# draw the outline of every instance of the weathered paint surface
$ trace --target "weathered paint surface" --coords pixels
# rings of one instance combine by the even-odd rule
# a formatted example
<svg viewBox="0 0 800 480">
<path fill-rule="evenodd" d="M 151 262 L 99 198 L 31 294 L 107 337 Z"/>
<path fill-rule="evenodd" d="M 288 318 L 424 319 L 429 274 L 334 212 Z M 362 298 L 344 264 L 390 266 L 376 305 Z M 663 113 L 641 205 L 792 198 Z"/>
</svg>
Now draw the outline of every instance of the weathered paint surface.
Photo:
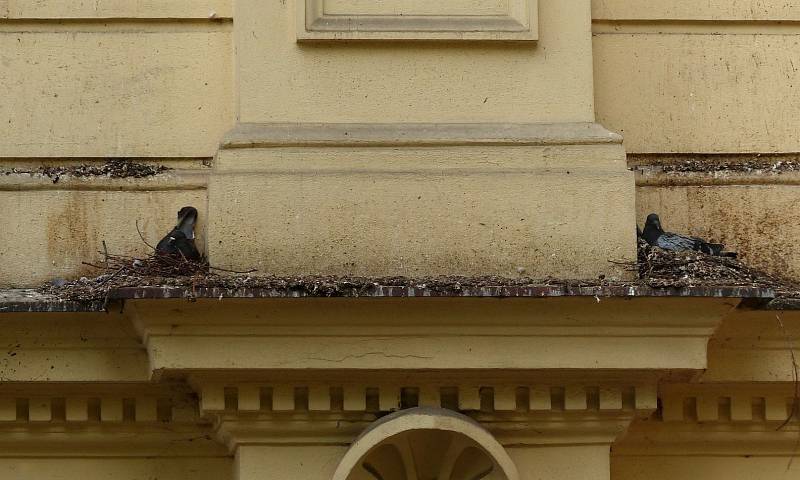
<svg viewBox="0 0 800 480">
<path fill-rule="evenodd" d="M 800 20 L 800 9 L 796 3 L 788 0 L 672 0 L 655 3 L 649 0 L 592 0 L 592 19 L 597 20 L 647 20 L 651 21 L 668 20 L 748 21 L 770 20 L 781 21 L 795 21 Z"/>
<path fill-rule="evenodd" d="M 437 45 L 427 44 L 387 43 L 382 45 L 342 43 L 317 45 L 297 44 L 294 28 L 295 1 L 240 0 L 235 3 L 236 19 L 234 23 L 239 60 L 239 120 L 245 122 L 328 122 L 332 123 L 419 122 L 590 122 L 594 120 L 591 69 L 590 5 L 588 0 L 571 1 L 547 0 L 539 2 L 540 39 L 536 46 L 519 44 L 499 45 L 445 43 Z"/>
<path fill-rule="evenodd" d="M 594 36 L 597 118 L 601 124 L 624 135 L 627 152 L 684 153 L 800 152 L 800 122 L 796 113 L 800 108 L 800 37 L 793 31 L 766 34 L 746 32 L 713 31 L 711 26 L 698 31 L 680 28 L 681 23 L 659 35 L 659 24 L 640 31 L 623 26 L 600 31 Z M 769 33 L 771 27 L 764 27 L 764 33 Z"/>
<path fill-rule="evenodd" d="M 110 253 L 141 256 L 149 253 L 149 247 L 141 240 L 137 231 L 137 221 L 144 236 L 152 245 L 168 232 L 176 222 L 176 212 L 185 205 L 193 205 L 200 211 L 199 244 L 204 244 L 203 226 L 205 221 L 205 190 L 143 191 L 95 191 L 78 189 L 63 190 L 0 191 L 4 227 L 0 232 L 0 286 L 32 286 L 59 278 L 71 278 L 96 275 L 98 270 L 82 263 L 102 260 L 102 242 L 105 241 Z M 137 183 L 146 183 L 150 180 L 144 179 Z"/>
<path fill-rule="evenodd" d="M 233 124 L 232 48 L 230 26 L 223 24 L 201 24 L 107 25 L 73 23 L 61 24 L 4 24 L 0 23 L 0 87 L 6 100 L 0 104 L 0 151 L 4 157 L 209 157 L 214 155 L 220 138 Z"/>
<path fill-rule="evenodd" d="M 647 214 L 654 212 L 660 215 L 666 230 L 690 234 L 723 243 L 732 251 L 736 251 L 747 264 L 774 274 L 796 279 L 800 277 L 800 249 L 796 240 L 800 237 L 800 224 L 797 219 L 800 208 L 800 188 L 795 185 L 732 185 L 715 187 L 701 186 L 649 186 L 637 188 L 637 222 L 642 225 Z"/>
<path fill-rule="evenodd" d="M 628 273 L 610 261 L 633 261 L 635 252 L 631 190 L 632 174 L 625 168 L 623 151 L 615 144 L 582 145 L 577 139 L 574 144 L 541 146 L 512 145 L 420 147 L 366 147 L 344 145 L 334 148 L 258 148 L 221 150 L 209 186 L 209 260 L 217 266 L 238 270 L 254 269 L 279 275 L 338 274 L 371 276 L 486 275 L 517 276 L 520 268 L 530 277 L 585 278 L 624 278 Z M 591 232 L 591 242 L 582 232 Z"/>
<path fill-rule="evenodd" d="M 67 0 L 53 1 L 31 0 L 1 0 L 0 5 L 0 12 L 3 11 L 4 1 L 7 11 L 7 17 L 13 19 L 96 19 L 129 19 L 133 18 L 150 19 L 209 19 L 213 13 L 213 18 L 230 18 L 232 14 L 231 7 L 232 0 Z"/>
<path fill-rule="evenodd" d="M 797 313 L 734 309 L 734 299 L 625 299 L 642 293 L 559 299 L 407 299 L 432 293 L 423 289 L 388 287 L 382 300 L 252 300 L 279 292 L 236 292 L 195 290 L 207 300 L 149 298 L 190 296 L 186 289 L 132 290 L 124 313 L 11 313 L 0 317 L 0 478 L 58 480 L 77 477 L 207 479 L 328 479 L 361 425 L 401 404 L 401 385 L 415 388 L 419 403 L 436 404 L 442 391 L 419 382 L 420 371 L 440 365 L 439 379 L 459 383 L 459 401 L 505 443 L 523 478 L 638 479 L 713 477 L 782 479 L 796 477 L 796 423 L 777 429 L 790 410 Z M 541 0 L 539 42 L 535 45 L 463 43 L 297 44 L 294 30 L 297 1 L 223 0 L 67 0 L 60 2 L 0 0 L 0 153 L 5 164 L 88 157 L 131 156 L 172 159 L 212 157 L 234 119 L 249 122 L 595 122 L 623 132 L 629 153 L 790 153 L 798 151 L 798 7 L 787 0 L 593 0 Z M 398 143 L 357 148 L 351 143 L 272 145 L 244 140 L 237 153 L 218 157 L 208 237 L 217 259 L 269 271 L 300 269 L 445 271 L 561 272 L 562 276 L 595 276 L 633 252 L 634 193 L 638 218 L 656 209 L 670 228 L 727 242 L 751 263 L 775 272 L 797 275 L 796 182 L 634 186 L 619 146 L 504 145 Z M 142 253 L 133 220 L 140 217 L 146 237 L 157 240 L 180 206 L 190 202 L 205 212 L 205 186 L 140 182 L 133 188 L 98 178 L 79 185 L 0 184 L 0 284 L 31 284 L 58 276 L 77 276 L 105 238 L 112 250 Z M 180 404 L 160 405 L 148 394 L 172 380 L 191 385 L 198 396 Z M 502 296 L 568 295 L 570 291 L 485 289 L 464 294 Z M 312 368 L 339 369 L 342 411 L 333 411 L 329 374 Z M 669 382 L 684 382 L 691 396 L 685 404 L 667 401 Z M 480 390 L 500 377 L 509 383 L 486 397 Z M 69 309 L 71 305 L 33 302 L 34 307 Z M 219 408 L 213 417 L 200 417 L 214 401 Z M 699 382 L 721 390 L 692 392 Z M 709 296 L 745 293 L 713 290 Z M 272 380 L 269 395 L 259 388 Z"/>
</svg>

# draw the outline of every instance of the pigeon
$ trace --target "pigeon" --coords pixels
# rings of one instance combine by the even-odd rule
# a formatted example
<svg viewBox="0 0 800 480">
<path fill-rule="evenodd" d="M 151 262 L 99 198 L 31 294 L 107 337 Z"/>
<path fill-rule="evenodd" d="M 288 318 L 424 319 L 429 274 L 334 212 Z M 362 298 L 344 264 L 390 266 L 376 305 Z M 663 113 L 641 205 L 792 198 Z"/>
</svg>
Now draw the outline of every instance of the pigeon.
<svg viewBox="0 0 800 480">
<path fill-rule="evenodd" d="M 188 260 L 196 261 L 201 259 L 201 256 L 195 245 L 194 225 L 197 219 L 198 213 L 194 207 L 187 206 L 180 209 L 178 213 L 178 221 L 175 227 L 164 237 L 159 241 L 156 247 L 156 253 L 160 255 L 174 256 Z"/>
<path fill-rule="evenodd" d="M 674 251 L 683 251 L 692 250 L 701 252 L 709 255 L 736 258 L 737 254 L 734 252 L 724 252 L 724 244 L 709 243 L 702 239 L 664 231 L 661 226 L 660 220 L 657 214 L 651 213 L 646 220 L 644 228 L 639 235 L 650 245 L 656 246 L 665 250 Z"/>
</svg>

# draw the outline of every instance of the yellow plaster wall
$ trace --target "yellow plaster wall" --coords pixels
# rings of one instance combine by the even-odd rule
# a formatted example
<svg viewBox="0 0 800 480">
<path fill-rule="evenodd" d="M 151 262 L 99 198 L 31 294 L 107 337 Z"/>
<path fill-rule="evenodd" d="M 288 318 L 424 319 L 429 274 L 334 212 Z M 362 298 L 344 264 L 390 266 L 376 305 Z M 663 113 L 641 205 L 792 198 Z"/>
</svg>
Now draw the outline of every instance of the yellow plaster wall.
<svg viewBox="0 0 800 480">
<path fill-rule="evenodd" d="M 0 315 L 0 343 L 3 347 L 0 357 L 0 382 L 117 382 L 148 381 L 151 375 L 146 351 L 128 318 L 116 312 L 109 314 L 6 314 Z"/>
<path fill-rule="evenodd" d="M 78 455 L 72 458 L 16 458 L 12 457 L 0 458 L 0 478 L 20 480 L 72 480 L 80 478 L 91 479 L 140 480 L 221 480 L 232 479 L 231 459 L 227 458 L 107 458 L 85 458 Z"/>
<path fill-rule="evenodd" d="M 142 256 L 150 250 L 137 234 L 137 221 L 144 237 L 152 246 L 170 230 L 176 220 L 177 210 L 186 205 L 194 205 L 200 212 L 197 242 L 203 250 L 206 206 L 205 190 L 194 186 L 187 190 L 181 190 L 182 179 L 167 177 L 116 182 L 120 190 L 93 190 L 92 185 L 108 185 L 108 179 L 92 179 L 61 189 L 3 189 L 0 184 L 0 219 L 4 228 L 0 229 L 0 286 L 30 286 L 54 279 L 98 275 L 100 271 L 81 262 L 100 262 L 103 258 L 103 239 L 111 253 Z M 46 177 L 42 183 L 52 183 Z"/>
<path fill-rule="evenodd" d="M 187 19 L 191 18 L 206 19 L 213 13 L 218 18 L 231 18 L 231 0 L 61 0 L 57 1 L 35 0 L 0 0 L 0 18 L 23 19 L 61 19 L 65 18 L 88 19 L 101 18 L 105 19 L 122 18 L 163 19 Z M 5 14 L 2 6 L 5 5 Z"/>
<path fill-rule="evenodd" d="M 238 70 L 239 115 L 242 122 L 574 122 L 594 120 L 591 75 L 590 0 L 539 0 L 539 40 L 537 44 L 427 43 L 365 43 L 297 44 L 295 30 L 296 0 L 266 2 L 259 0 L 239 0 L 235 5 Z"/>
<path fill-rule="evenodd" d="M 704 382 L 794 382 L 794 373 L 792 365 L 792 348 L 796 353 L 800 348 L 800 311 L 777 311 L 735 310 L 729 314 L 708 344 L 708 368 L 700 378 Z"/>
<path fill-rule="evenodd" d="M 754 0 L 699 2 L 673 0 L 655 3 L 642 1 L 594 0 L 593 7 L 595 100 L 598 121 L 606 127 L 623 134 L 627 151 L 636 153 L 657 152 L 713 153 L 718 152 L 800 152 L 800 119 L 796 114 L 800 106 L 800 36 L 795 22 L 800 15 L 800 7 L 789 2 Z"/>
<path fill-rule="evenodd" d="M 739 252 L 742 260 L 749 265 L 775 274 L 792 278 L 800 278 L 800 251 L 796 239 L 800 237 L 800 223 L 797 216 L 800 211 L 800 188 L 793 184 L 752 185 L 713 186 L 706 185 L 686 186 L 647 185 L 637 187 L 636 206 L 637 223 L 641 226 L 649 212 L 659 213 L 665 229 L 694 235 L 726 244 L 729 250 Z"/>
<path fill-rule="evenodd" d="M 609 480 L 608 461 L 609 447 L 605 445 L 566 445 L 568 446 L 539 447 L 509 446 L 507 451 L 519 470 L 521 480 L 556 479 Z"/>
<path fill-rule="evenodd" d="M 0 87 L 4 100 L 0 105 L 0 154 L 4 157 L 88 157 L 127 156 L 156 157 L 209 157 L 215 154 L 220 137 L 233 125 L 233 88 L 231 23 L 226 21 L 197 20 L 198 14 L 218 9 L 224 14 L 226 2 L 208 2 L 205 8 L 185 2 L 73 2 L 10 2 L 8 19 L 0 19 Z"/>
<path fill-rule="evenodd" d="M 596 20 L 688 20 L 728 21 L 751 20 L 800 20 L 800 9 L 796 3 L 785 0 L 668 0 L 658 2 L 653 2 L 649 0 L 592 0 L 592 18 Z"/>
<path fill-rule="evenodd" d="M 599 123 L 623 135 L 627 154 L 668 153 L 685 154 L 674 161 L 687 159 L 712 162 L 714 158 L 697 154 L 732 154 L 729 162 L 747 161 L 759 158 L 737 154 L 753 153 L 788 154 L 787 158 L 761 159 L 767 161 L 791 160 L 800 147 L 800 54 L 799 5 L 781 0 L 711 0 L 707 1 L 671 0 L 656 3 L 642 0 L 594 0 L 592 4 L 596 114 Z M 636 194 L 637 221 L 641 224 L 648 213 L 659 213 L 666 228 L 724 242 L 751 266 L 794 278 L 800 277 L 800 250 L 792 240 L 800 235 L 794 212 L 798 211 L 797 181 L 784 177 L 764 182 L 751 175 L 723 183 L 709 181 L 707 174 L 685 174 L 684 186 L 671 185 L 670 181 L 639 183 Z M 636 156 L 636 164 L 662 161 L 658 157 Z"/>
<path fill-rule="evenodd" d="M 316 480 L 330 480 L 339 462 L 346 452 L 348 447 L 336 445 L 281 445 L 243 445 L 237 448 L 235 460 L 235 480 L 263 480 L 268 473 L 269 480 L 293 480 L 297 479 Z"/>
<path fill-rule="evenodd" d="M 209 185 L 209 259 L 219 267 L 240 270 L 254 268 L 275 274 L 434 275 L 448 274 L 517 276 L 520 270 L 533 277 L 594 278 L 602 274 L 611 279 L 626 275 L 616 262 L 634 258 L 632 175 L 624 168 L 624 152 L 616 145 L 556 145 L 543 147 L 500 147 L 310 148 L 233 149 L 221 152 Z M 593 243 L 588 246 L 578 229 L 592 230 Z"/>
<path fill-rule="evenodd" d="M 75 0 L 52 2 L 6 0 L 0 3 L 0 87 L 5 101 L 0 102 L 0 153 L 3 169 L 14 167 L 29 168 L 45 158 L 56 164 L 90 158 L 145 157 L 156 161 L 213 157 L 223 134 L 233 126 L 233 59 L 231 2 L 226 0 L 188 1 Z M 112 253 L 141 254 L 146 249 L 136 233 L 136 219 L 150 242 L 157 241 L 171 226 L 178 208 L 191 203 L 205 216 L 205 179 L 173 174 L 137 181 L 96 178 L 81 180 L 62 179 L 56 186 L 47 178 L 34 178 L 24 174 L 3 176 L 0 184 L 0 286 L 28 286 L 59 277 L 70 278 L 97 273 L 80 262 L 96 260 L 103 239 Z M 205 243 L 201 224 L 200 243 Z"/>
</svg>

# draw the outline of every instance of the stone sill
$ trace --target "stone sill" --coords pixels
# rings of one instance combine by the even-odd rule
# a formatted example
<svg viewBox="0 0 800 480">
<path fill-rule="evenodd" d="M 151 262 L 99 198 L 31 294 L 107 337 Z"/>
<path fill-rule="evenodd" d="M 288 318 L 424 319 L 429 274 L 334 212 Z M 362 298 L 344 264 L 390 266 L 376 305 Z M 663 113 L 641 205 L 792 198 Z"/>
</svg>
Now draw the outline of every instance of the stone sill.
<svg viewBox="0 0 800 480">
<path fill-rule="evenodd" d="M 681 298 L 693 297 L 742 299 L 747 306 L 767 310 L 800 310 L 800 299 L 777 298 L 774 290 L 768 288 L 733 286 L 698 286 L 678 288 L 657 288 L 635 285 L 578 286 L 568 285 L 495 286 L 463 287 L 458 291 L 442 291 L 422 285 L 406 286 L 376 285 L 367 291 L 355 289 L 351 292 L 343 291 L 336 296 L 343 298 L 527 298 L 576 297 L 595 297 L 599 302 L 601 298 L 633 298 L 642 297 Z M 215 287 L 198 287 L 150 286 L 121 288 L 110 291 L 109 301 L 144 299 L 220 299 L 312 298 L 331 297 L 326 292 L 315 293 L 302 290 L 267 288 L 244 288 L 234 289 Z M 98 312 L 106 311 L 107 303 L 100 301 L 85 302 L 64 300 L 52 295 L 44 294 L 32 289 L 0 289 L 0 313 L 19 313 Z"/>
</svg>

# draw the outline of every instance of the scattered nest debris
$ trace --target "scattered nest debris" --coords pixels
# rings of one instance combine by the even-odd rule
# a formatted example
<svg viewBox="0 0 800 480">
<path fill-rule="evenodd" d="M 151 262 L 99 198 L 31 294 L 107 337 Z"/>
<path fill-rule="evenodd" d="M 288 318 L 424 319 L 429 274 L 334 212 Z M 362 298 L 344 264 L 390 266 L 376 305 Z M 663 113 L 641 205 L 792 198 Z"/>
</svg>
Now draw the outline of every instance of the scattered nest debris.
<svg viewBox="0 0 800 480">
<path fill-rule="evenodd" d="M 796 289 L 780 279 L 749 268 L 736 259 L 709 256 L 698 252 L 671 252 L 649 246 L 644 242 L 639 242 L 638 261 L 625 266 L 638 272 L 639 279 L 628 282 L 611 282 L 603 278 L 580 281 L 548 279 L 541 280 L 528 277 L 511 278 L 495 276 L 470 277 L 460 276 L 448 276 L 421 278 L 396 277 L 290 276 L 255 275 L 251 272 L 232 272 L 210 266 L 205 262 L 192 262 L 182 258 L 153 255 L 143 259 L 125 256 L 106 254 L 106 260 L 99 265 L 89 264 L 105 273 L 95 278 L 83 278 L 73 281 L 58 280 L 40 287 L 39 291 L 65 300 L 87 302 L 108 301 L 111 292 L 119 288 L 164 287 L 186 288 L 190 293 L 198 288 L 217 288 L 232 291 L 244 289 L 261 289 L 307 296 L 332 297 L 347 296 L 351 297 L 368 295 L 380 287 L 412 287 L 425 289 L 440 294 L 457 294 L 468 289 L 490 287 L 567 286 L 571 287 L 642 286 L 653 288 L 716 287 L 751 287 L 772 289 L 782 296 L 800 296 Z M 229 272 L 224 275 L 216 271 Z"/>
<path fill-rule="evenodd" d="M 127 159 L 111 159 L 101 164 L 84 164 L 69 166 L 41 166 L 34 170 L 11 169 L 3 172 L 7 175 L 18 173 L 47 176 L 56 184 L 62 176 L 85 177 L 132 178 L 142 178 L 157 175 L 171 169 L 162 165 L 151 165 L 137 162 Z"/>
<path fill-rule="evenodd" d="M 69 282 L 59 281 L 45 285 L 38 290 L 65 300 L 90 302 L 106 300 L 109 292 L 115 289 L 131 287 L 181 287 L 189 289 L 204 288 L 217 288 L 233 291 L 244 289 L 260 289 L 299 293 L 305 296 L 330 297 L 350 297 L 367 296 L 379 287 L 418 287 L 442 294 L 456 294 L 467 288 L 507 286 L 555 285 L 568 283 L 563 281 L 536 281 L 531 278 L 511 278 L 488 276 L 481 277 L 447 276 L 421 278 L 395 277 L 323 276 L 283 276 L 243 274 L 233 275 L 223 275 L 212 272 L 198 272 L 193 275 L 183 276 L 147 276 L 120 274 L 111 278 L 113 274 L 105 274 L 95 278 L 85 278 Z M 570 282 L 574 285 L 587 286 L 600 284 L 600 282 Z"/>
<path fill-rule="evenodd" d="M 800 161 L 794 160 L 780 160 L 756 158 L 744 161 L 718 162 L 711 162 L 706 159 L 698 159 L 684 160 L 680 162 L 658 165 L 658 168 L 665 173 L 718 173 L 723 172 L 767 174 L 772 173 L 777 174 L 800 171 Z"/>
</svg>

